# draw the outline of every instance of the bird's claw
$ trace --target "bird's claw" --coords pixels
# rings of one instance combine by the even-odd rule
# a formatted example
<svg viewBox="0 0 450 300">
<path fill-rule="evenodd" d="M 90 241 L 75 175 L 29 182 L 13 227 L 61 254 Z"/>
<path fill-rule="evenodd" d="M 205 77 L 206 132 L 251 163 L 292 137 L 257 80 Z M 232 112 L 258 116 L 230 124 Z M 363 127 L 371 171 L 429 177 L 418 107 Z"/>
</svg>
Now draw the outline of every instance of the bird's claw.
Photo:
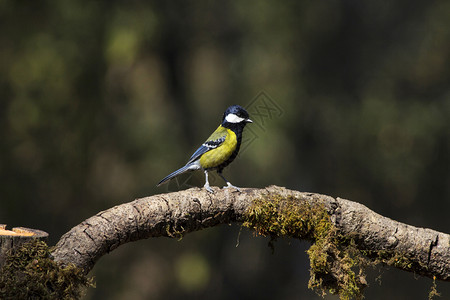
<svg viewBox="0 0 450 300">
<path fill-rule="evenodd" d="M 214 193 L 214 192 L 210 186 L 209 184 L 205 184 L 204 187 L 209 193 Z"/>
<path fill-rule="evenodd" d="M 233 188 L 237 190 L 238 192 L 242 192 L 240 188 L 233 185 L 229 182 L 227 182 L 227 185 L 223 187 L 224 189 L 227 188 Z"/>
</svg>

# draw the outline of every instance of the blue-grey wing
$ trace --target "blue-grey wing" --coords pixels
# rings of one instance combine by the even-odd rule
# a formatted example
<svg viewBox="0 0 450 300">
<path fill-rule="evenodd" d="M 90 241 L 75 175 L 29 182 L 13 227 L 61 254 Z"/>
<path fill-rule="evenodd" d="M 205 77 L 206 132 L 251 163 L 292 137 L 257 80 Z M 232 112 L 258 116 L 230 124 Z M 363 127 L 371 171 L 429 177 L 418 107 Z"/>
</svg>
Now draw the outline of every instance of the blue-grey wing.
<svg viewBox="0 0 450 300">
<path fill-rule="evenodd" d="M 218 147 L 224 142 L 226 138 L 226 134 L 216 138 L 218 139 L 210 140 L 210 139 L 205 142 L 196 150 L 187 163 L 188 164 L 196 160 L 202 155 L 207 152 Z"/>
</svg>

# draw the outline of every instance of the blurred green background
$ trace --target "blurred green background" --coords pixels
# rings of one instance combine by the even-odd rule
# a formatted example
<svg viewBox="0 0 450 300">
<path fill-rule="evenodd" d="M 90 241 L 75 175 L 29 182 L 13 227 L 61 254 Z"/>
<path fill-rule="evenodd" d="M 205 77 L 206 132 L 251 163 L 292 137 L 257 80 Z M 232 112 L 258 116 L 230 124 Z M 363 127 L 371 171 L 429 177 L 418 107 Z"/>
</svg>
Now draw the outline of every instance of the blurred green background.
<svg viewBox="0 0 450 300">
<path fill-rule="evenodd" d="M 183 165 L 196 148 L 218 126 L 224 109 L 231 104 L 246 106 L 255 122 L 246 128 L 243 150 L 236 161 L 224 173 L 236 186 L 259 187 L 275 184 L 302 191 L 316 192 L 357 201 L 384 215 L 409 224 L 450 232 L 450 1 L 267 1 L 25 1 L 0 0 L 0 223 L 41 229 L 50 233 L 50 244 L 54 245 L 64 232 L 99 211 L 141 197 L 203 184 L 204 177 L 201 172 L 159 188 L 155 186 L 161 178 Z M 125 245 L 100 260 L 93 271 L 97 287 L 88 291 L 87 299 L 321 299 L 307 288 L 309 265 L 305 252 L 309 244 L 295 240 L 278 240 L 273 255 L 267 241 L 236 225 L 224 226 L 186 235 L 181 241 L 164 238 L 147 240 Z M 371 272 L 366 299 L 426 299 L 432 281 L 393 269 Z M 437 283 L 444 298 L 450 297 L 449 283 Z M 381 286 L 375 279 L 381 273 Z"/>
</svg>

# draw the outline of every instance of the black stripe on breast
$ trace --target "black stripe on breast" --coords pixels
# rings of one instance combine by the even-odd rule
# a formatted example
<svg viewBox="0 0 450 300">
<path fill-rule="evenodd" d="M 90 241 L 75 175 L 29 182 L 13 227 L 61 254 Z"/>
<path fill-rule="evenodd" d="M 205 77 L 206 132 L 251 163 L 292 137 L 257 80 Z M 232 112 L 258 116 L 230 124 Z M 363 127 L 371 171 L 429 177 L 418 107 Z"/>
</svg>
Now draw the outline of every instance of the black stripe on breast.
<svg viewBox="0 0 450 300">
<path fill-rule="evenodd" d="M 237 156 L 239 152 L 242 139 L 242 133 L 243 129 L 240 125 L 238 128 L 233 128 L 232 130 L 235 132 L 237 140 L 237 144 L 235 149 L 229 158 L 224 162 L 220 165 L 215 168 L 219 173 L 234 160 Z"/>
</svg>

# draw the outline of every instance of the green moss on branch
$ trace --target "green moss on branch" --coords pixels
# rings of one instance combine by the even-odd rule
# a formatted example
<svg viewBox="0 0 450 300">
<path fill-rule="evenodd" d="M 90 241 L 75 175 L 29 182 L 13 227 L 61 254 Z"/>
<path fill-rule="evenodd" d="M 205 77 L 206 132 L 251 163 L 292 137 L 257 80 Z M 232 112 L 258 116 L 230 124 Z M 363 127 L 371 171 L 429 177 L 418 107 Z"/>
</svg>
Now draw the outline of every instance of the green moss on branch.
<svg viewBox="0 0 450 300">
<path fill-rule="evenodd" d="M 366 284 L 365 276 L 363 271 L 366 264 L 366 259 L 356 247 L 352 239 L 339 234 L 331 221 L 328 213 L 324 206 L 318 204 L 314 204 L 291 197 L 287 198 L 277 197 L 273 198 L 256 200 L 247 212 L 243 225 L 255 230 L 258 234 L 271 237 L 271 242 L 279 237 L 287 236 L 311 241 L 312 245 L 307 252 L 310 259 L 310 276 L 309 287 L 323 294 L 327 292 L 339 295 L 341 299 L 362 299 L 362 291 Z"/>
<path fill-rule="evenodd" d="M 0 299 L 80 299 L 87 287 L 93 286 L 92 279 L 88 279 L 81 270 L 72 265 L 65 267 L 60 267 L 51 257 L 50 249 L 45 242 L 39 241 L 35 241 L 23 245 L 16 249 L 10 251 L 3 266 L 0 271 Z"/>
</svg>

